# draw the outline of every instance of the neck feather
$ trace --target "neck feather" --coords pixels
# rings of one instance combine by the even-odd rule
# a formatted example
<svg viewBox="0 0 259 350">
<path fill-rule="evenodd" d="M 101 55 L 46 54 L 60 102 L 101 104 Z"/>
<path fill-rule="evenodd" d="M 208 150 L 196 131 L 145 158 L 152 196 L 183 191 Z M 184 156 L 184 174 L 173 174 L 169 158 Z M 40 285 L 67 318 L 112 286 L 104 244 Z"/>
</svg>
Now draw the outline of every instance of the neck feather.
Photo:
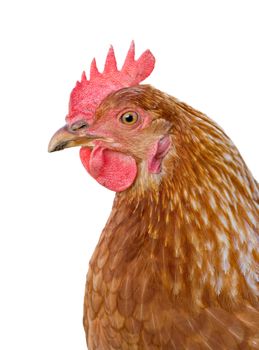
<svg viewBox="0 0 259 350">
<path fill-rule="evenodd" d="M 259 195 L 258 186 L 243 161 L 237 149 L 221 129 L 205 116 L 198 113 L 189 113 L 188 106 L 179 104 L 179 108 L 184 111 L 180 118 L 185 120 L 184 127 L 173 130 L 171 136 L 174 147 L 164 161 L 162 174 L 159 179 L 148 175 L 142 171 L 134 187 L 125 192 L 117 194 L 111 216 L 105 230 L 110 232 L 114 246 L 123 251 L 128 260 L 135 259 L 144 264 L 150 264 L 157 275 L 158 280 L 165 285 L 173 296 L 178 300 L 191 297 L 196 304 L 201 305 L 215 301 L 230 304 L 245 299 L 258 303 L 259 287 L 259 254 L 258 250 L 259 238 Z"/>
</svg>

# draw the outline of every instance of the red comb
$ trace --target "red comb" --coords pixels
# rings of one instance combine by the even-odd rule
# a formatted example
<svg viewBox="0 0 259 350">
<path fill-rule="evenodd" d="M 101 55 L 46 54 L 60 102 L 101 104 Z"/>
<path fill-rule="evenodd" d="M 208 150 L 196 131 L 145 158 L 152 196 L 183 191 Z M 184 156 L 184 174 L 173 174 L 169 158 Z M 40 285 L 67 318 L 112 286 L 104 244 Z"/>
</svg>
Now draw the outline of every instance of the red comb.
<svg viewBox="0 0 259 350">
<path fill-rule="evenodd" d="M 117 68 L 117 63 L 112 45 L 108 52 L 103 73 L 100 73 L 97 68 L 95 59 L 92 60 L 90 71 L 90 78 L 88 81 L 84 71 L 82 75 L 81 82 L 77 82 L 76 86 L 72 91 L 70 98 L 69 114 L 67 117 L 68 121 L 79 115 L 85 117 L 88 121 L 93 118 L 96 108 L 107 95 L 124 87 L 128 87 L 136 85 L 149 76 L 154 68 L 155 63 L 155 59 L 151 52 L 147 50 L 135 61 L 135 49 L 134 40 L 132 42 L 122 68 L 119 72 Z"/>
</svg>

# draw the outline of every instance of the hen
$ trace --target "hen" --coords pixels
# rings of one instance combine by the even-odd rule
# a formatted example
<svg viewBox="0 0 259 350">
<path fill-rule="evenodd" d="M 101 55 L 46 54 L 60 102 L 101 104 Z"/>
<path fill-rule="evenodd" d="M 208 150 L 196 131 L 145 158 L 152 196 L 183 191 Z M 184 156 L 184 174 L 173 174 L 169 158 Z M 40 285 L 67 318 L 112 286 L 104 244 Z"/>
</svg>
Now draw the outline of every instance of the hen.
<svg viewBox="0 0 259 350">
<path fill-rule="evenodd" d="M 72 91 L 66 125 L 55 134 L 48 145 L 50 152 L 81 145 L 80 156 L 84 167 L 99 183 L 116 192 L 113 208 L 91 260 L 87 278 L 84 307 L 84 326 L 89 350 L 109 350 L 113 349 L 214 350 L 259 349 L 259 186 L 251 174 L 235 146 L 221 128 L 205 115 L 172 97 L 148 85 L 138 85 L 153 71 L 155 60 L 150 51 L 146 50 L 138 60 L 134 60 L 134 43 L 132 43 L 121 71 L 117 69 L 114 51 L 110 47 L 103 74 L 98 71 L 94 60 L 91 66 L 90 80 L 86 79 L 85 73 Z"/>
</svg>

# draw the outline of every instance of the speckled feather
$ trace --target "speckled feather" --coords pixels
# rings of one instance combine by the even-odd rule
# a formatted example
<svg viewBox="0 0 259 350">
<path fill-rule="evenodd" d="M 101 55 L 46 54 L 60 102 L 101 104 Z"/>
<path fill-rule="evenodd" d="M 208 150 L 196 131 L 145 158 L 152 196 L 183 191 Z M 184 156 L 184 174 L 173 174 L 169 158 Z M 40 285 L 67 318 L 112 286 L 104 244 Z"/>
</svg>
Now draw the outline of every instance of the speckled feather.
<svg viewBox="0 0 259 350">
<path fill-rule="evenodd" d="M 149 86 L 142 85 L 135 88 L 122 89 L 107 97 L 99 107 L 96 113 L 97 118 L 102 118 L 103 113 L 123 99 L 148 111 L 154 118 L 154 133 L 162 118 L 170 124 L 171 149 L 163 161 L 161 175 L 149 175 L 142 160 L 138 164 L 139 174 L 133 186 L 123 192 L 116 194 L 112 211 L 91 260 L 87 278 L 84 309 L 84 325 L 89 350 L 135 349 L 212 350 L 259 349 L 259 188 L 236 148 L 220 127 L 203 114 L 167 95 Z"/>
</svg>

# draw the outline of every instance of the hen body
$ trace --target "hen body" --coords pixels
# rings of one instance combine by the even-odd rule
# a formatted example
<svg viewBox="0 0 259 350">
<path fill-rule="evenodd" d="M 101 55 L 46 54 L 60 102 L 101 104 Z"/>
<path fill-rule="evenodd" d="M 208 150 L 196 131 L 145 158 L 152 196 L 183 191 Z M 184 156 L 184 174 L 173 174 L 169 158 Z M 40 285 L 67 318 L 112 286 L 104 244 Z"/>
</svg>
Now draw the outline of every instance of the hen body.
<svg viewBox="0 0 259 350">
<path fill-rule="evenodd" d="M 259 350 L 259 188 L 235 146 L 221 128 L 206 116 L 174 98 L 148 85 L 138 85 L 154 70 L 155 58 L 148 49 L 136 61 L 133 41 L 121 70 L 117 69 L 113 48 L 108 52 L 103 73 L 98 72 L 95 60 L 91 63 L 90 80 L 86 79 L 85 73 L 72 91 L 65 126 L 55 133 L 49 144 L 50 152 L 81 145 L 80 157 L 84 166 L 91 176 L 104 186 L 117 192 L 111 214 L 92 257 L 87 278 L 84 307 L 84 326 L 89 350 Z"/>
<path fill-rule="evenodd" d="M 149 175 L 142 161 L 138 163 L 139 173 L 135 183 L 126 191 L 116 194 L 112 211 L 91 260 L 87 278 L 84 309 L 84 324 L 89 350 L 132 349 L 140 350 L 167 349 L 214 350 L 259 349 L 259 253 L 259 188 L 234 145 L 222 130 L 206 116 L 183 103 L 149 86 L 144 86 L 120 91 L 107 97 L 97 110 L 98 119 L 110 108 L 125 99 L 130 106 L 137 106 L 149 111 L 154 117 L 155 130 L 160 127 L 160 117 L 170 124 L 169 134 L 171 142 L 170 150 L 163 160 L 161 174 Z"/>
</svg>

